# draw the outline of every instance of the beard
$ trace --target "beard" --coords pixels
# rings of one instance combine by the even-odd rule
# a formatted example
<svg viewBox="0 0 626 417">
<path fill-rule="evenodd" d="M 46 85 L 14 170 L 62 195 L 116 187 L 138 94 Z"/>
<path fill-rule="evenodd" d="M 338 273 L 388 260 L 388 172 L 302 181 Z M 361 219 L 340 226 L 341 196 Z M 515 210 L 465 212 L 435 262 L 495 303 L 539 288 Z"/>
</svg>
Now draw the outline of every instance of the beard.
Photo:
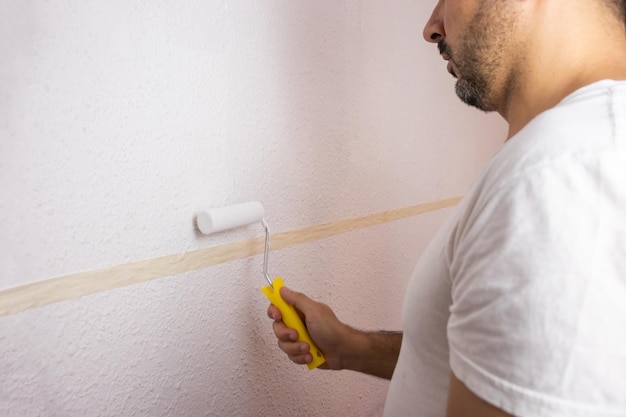
<svg viewBox="0 0 626 417">
<path fill-rule="evenodd" d="M 453 54 L 451 48 L 443 39 L 438 45 L 441 54 L 445 54 L 449 57 L 454 67 L 451 73 L 457 80 L 455 84 L 455 92 L 461 101 L 470 106 L 475 107 L 482 111 L 489 112 L 495 110 L 488 100 L 490 93 L 491 78 L 490 73 L 483 70 L 484 66 L 471 48 L 468 54 Z"/>
<path fill-rule="evenodd" d="M 512 62 L 514 56 L 505 56 L 507 52 L 514 50 L 511 46 L 513 39 L 512 34 L 516 25 L 516 17 L 513 13 L 502 10 L 502 3 L 497 0 L 482 3 L 467 26 L 464 36 L 459 39 L 453 49 L 445 40 L 439 41 L 438 46 L 440 53 L 448 56 L 452 65 L 452 74 L 457 78 L 455 89 L 457 96 L 465 103 L 482 111 L 489 112 L 501 109 L 505 105 L 512 90 L 516 76 L 514 71 L 506 72 L 506 63 Z"/>
</svg>

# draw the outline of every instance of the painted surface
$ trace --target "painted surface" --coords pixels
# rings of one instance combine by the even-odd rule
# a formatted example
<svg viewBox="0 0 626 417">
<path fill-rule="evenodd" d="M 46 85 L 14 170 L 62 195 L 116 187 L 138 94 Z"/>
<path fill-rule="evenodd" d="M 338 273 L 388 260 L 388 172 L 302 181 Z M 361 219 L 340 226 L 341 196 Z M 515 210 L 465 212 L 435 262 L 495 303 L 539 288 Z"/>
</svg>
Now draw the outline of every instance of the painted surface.
<svg viewBox="0 0 626 417">
<path fill-rule="evenodd" d="M 3 0 L 0 4 L 0 275 L 0 289 L 66 274 L 215 245 L 261 235 L 260 225 L 205 238 L 193 229 L 193 215 L 197 210 L 257 199 L 264 204 L 269 224 L 277 232 L 463 194 L 470 182 L 504 136 L 503 124 L 494 116 L 484 116 L 457 103 L 451 80 L 434 47 L 423 42 L 420 32 L 433 4 L 404 0 L 392 4 L 376 1 L 111 1 L 103 2 Z M 261 288 L 261 256 L 23 312 L 0 320 L 0 416 L 379 416 L 387 388 L 387 382 L 349 372 L 310 371 L 291 365 L 275 346 Z M 287 284 L 335 306 L 339 318 L 364 329 L 398 328 L 403 287 L 420 252 L 447 213 L 440 211 L 276 252 L 270 255 L 270 274 L 283 276 Z"/>
</svg>

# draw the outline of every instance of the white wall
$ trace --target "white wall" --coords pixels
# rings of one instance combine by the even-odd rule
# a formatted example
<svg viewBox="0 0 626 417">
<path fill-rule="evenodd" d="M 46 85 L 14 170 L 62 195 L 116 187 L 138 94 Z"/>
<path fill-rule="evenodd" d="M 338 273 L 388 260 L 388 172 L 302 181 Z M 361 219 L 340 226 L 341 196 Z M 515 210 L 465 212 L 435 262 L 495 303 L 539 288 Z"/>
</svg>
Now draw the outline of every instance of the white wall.
<svg viewBox="0 0 626 417">
<path fill-rule="evenodd" d="M 201 248 L 261 235 L 259 225 L 205 238 L 193 229 L 193 215 L 198 209 L 254 200 L 263 202 L 269 223 L 275 232 L 461 195 L 505 134 L 503 124 L 494 116 L 485 116 L 457 102 L 452 81 L 434 47 L 421 40 L 421 29 L 436 1 L 269 1 L 265 0 L 153 1 L 0 0 L 0 290 L 52 277 Z M 388 383 L 349 372 L 308 371 L 290 364 L 276 347 L 262 294 L 261 257 L 255 257 L 0 317 L 0 416 L 53 416 L 371 416 L 380 414 Z M 274 252 L 270 255 L 270 274 L 283 276 L 287 284 L 335 306 L 339 317 L 362 329 L 398 328 L 403 288 L 418 255 L 448 211 L 444 210 Z"/>
</svg>

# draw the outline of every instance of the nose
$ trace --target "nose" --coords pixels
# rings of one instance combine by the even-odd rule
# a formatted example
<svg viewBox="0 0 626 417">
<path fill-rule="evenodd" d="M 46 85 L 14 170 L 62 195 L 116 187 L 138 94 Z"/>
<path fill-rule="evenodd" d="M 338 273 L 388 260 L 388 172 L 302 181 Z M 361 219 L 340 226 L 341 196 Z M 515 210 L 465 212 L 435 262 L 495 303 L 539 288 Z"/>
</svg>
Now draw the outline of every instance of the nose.
<svg viewBox="0 0 626 417">
<path fill-rule="evenodd" d="M 434 9 L 430 18 L 427 22 L 423 30 L 423 36 L 426 41 L 432 43 L 437 43 L 442 40 L 445 36 L 445 31 L 443 23 L 443 5 L 445 0 L 439 0 L 437 4 Z"/>
</svg>

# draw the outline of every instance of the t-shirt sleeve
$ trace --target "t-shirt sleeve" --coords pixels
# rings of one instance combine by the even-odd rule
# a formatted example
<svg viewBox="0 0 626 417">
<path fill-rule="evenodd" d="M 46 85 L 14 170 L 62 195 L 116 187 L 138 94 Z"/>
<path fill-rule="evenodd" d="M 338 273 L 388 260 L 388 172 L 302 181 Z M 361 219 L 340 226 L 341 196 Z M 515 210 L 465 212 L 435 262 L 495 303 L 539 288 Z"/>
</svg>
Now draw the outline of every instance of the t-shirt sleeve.
<svg viewBox="0 0 626 417">
<path fill-rule="evenodd" d="M 626 235 L 625 214 L 612 194 L 599 183 L 593 167 L 566 158 L 548 167 L 538 167 L 505 182 L 491 194 L 477 197 L 473 208 L 459 224 L 450 252 L 452 302 L 447 330 L 450 349 L 450 365 L 455 375 L 480 397 L 509 413 L 518 416 L 626 416 L 626 245 L 623 240 Z"/>
</svg>

